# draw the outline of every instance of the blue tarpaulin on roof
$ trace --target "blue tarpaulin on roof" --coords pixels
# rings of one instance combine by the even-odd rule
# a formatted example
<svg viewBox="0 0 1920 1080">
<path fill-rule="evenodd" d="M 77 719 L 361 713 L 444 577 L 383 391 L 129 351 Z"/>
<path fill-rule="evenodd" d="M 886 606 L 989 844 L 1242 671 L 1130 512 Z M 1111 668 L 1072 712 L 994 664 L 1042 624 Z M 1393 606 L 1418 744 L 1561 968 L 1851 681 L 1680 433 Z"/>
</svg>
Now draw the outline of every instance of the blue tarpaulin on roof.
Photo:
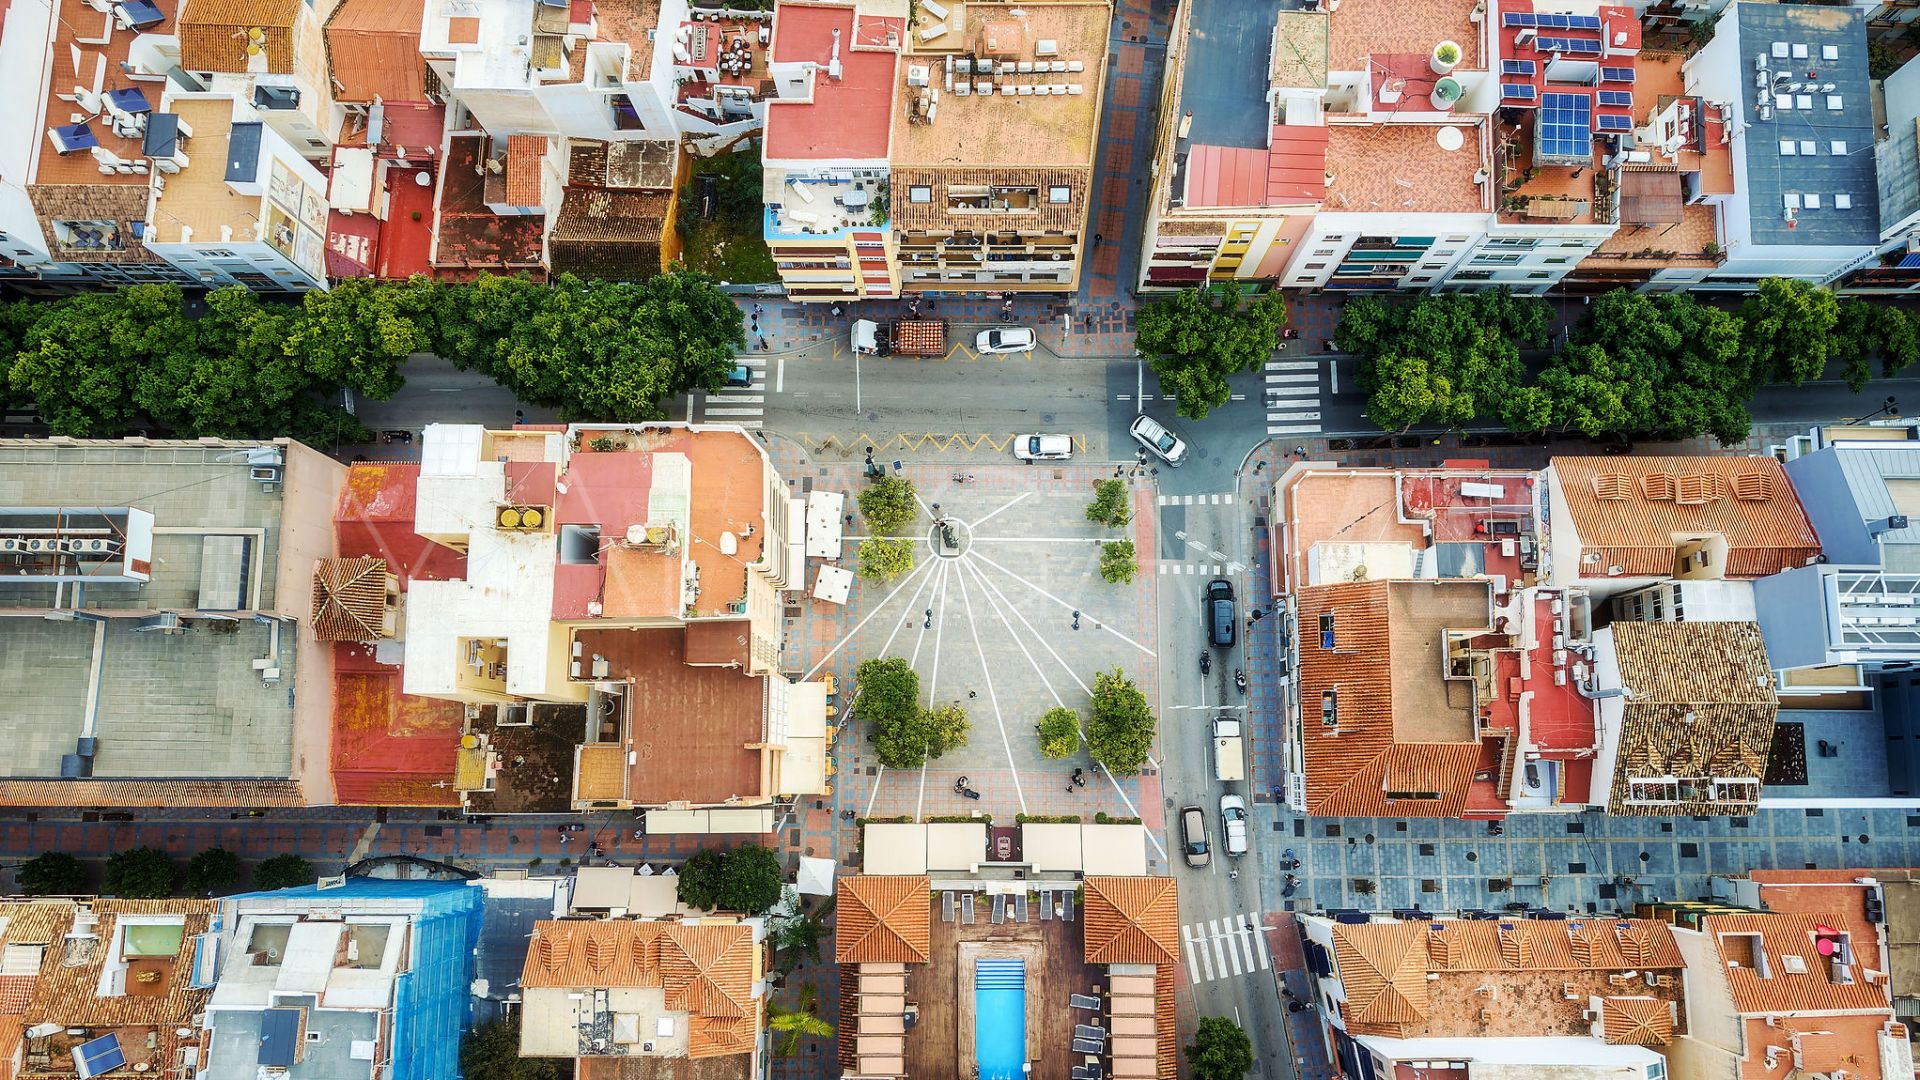
<svg viewBox="0 0 1920 1080">
<path fill-rule="evenodd" d="M 271 1068 L 290 1068 L 295 1063 L 300 1024 L 300 1010 L 292 1008 L 269 1008 L 262 1015 L 258 1060 L 259 1065 Z"/>
</svg>

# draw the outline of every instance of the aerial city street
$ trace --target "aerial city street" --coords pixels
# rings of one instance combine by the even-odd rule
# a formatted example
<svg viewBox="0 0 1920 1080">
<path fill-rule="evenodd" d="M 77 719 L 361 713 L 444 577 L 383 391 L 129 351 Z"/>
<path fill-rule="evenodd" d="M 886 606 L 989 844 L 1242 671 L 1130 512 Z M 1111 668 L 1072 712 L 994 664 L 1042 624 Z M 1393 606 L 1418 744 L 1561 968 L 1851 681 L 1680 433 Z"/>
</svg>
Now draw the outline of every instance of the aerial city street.
<svg viewBox="0 0 1920 1080">
<path fill-rule="evenodd" d="M 1920 366 L 1920 8 L 1911 0 L 1430 0 L 44 0 L 0 6 L 0 67 L 15 90 L 0 146 L 0 772 L 0 1080 L 919 1080 L 1920 1080 Z"/>
</svg>

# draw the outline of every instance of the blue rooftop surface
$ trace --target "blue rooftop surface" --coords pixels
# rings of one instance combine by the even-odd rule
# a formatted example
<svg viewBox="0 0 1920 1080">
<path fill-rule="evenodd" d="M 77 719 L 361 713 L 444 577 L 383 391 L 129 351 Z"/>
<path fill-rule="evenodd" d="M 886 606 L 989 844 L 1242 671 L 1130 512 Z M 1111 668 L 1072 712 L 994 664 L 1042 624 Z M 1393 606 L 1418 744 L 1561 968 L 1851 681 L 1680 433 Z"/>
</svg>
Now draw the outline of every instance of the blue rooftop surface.
<svg viewBox="0 0 1920 1080">
<path fill-rule="evenodd" d="M 1187 135 L 1193 144 L 1265 150 L 1270 140 L 1268 117 L 1269 46 L 1280 10 L 1295 6 L 1278 0 L 1193 0 L 1188 53 L 1181 84 L 1179 110 L 1193 119 Z"/>
<path fill-rule="evenodd" d="M 1742 2 L 1734 5 L 1742 67 L 1742 116 L 1750 123 L 1745 133 L 1746 180 L 1753 243 L 1763 245 L 1822 246 L 1874 245 L 1879 241 L 1880 226 L 1864 15 L 1851 8 Z M 1758 87 L 1758 58 L 1764 54 L 1773 79 L 1769 89 Z M 1786 213 L 1790 194 L 1802 201 L 1790 227 Z M 1762 103 L 1772 108 L 1772 120 L 1760 120 Z M 1836 195 L 1852 201 L 1849 208 L 1836 208 Z M 1783 107 L 1778 95 L 1785 93 L 1791 107 Z M 1816 197 L 1818 206 L 1807 205 L 1807 195 Z M 1801 152 L 1810 141 L 1812 153 Z"/>
</svg>

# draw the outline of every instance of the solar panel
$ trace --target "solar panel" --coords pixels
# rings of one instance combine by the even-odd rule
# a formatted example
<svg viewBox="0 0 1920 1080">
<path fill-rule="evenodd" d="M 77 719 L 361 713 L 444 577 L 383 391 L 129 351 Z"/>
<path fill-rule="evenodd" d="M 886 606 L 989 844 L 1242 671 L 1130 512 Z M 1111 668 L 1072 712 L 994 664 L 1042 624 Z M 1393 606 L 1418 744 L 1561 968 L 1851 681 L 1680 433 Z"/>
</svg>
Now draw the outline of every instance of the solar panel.
<svg viewBox="0 0 1920 1080">
<path fill-rule="evenodd" d="M 1557 51 L 1565 48 L 1565 39 L 1556 37 L 1540 36 L 1535 40 L 1535 47 L 1541 51 Z"/>
<path fill-rule="evenodd" d="M 126 1059 L 116 1035 L 108 1034 L 78 1045 L 71 1049 L 75 1071 L 83 1080 L 125 1067 Z"/>
<path fill-rule="evenodd" d="M 1501 75 L 1532 76 L 1536 71 L 1536 64 L 1530 60 L 1502 60 Z"/>
<path fill-rule="evenodd" d="M 1631 67 L 1601 67 L 1602 81 L 1613 82 L 1634 83 L 1636 76 L 1635 69 Z"/>
<path fill-rule="evenodd" d="M 1631 107 L 1633 102 L 1631 93 L 1627 92 L 1610 90 L 1600 90 L 1598 94 L 1598 102 L 1601 106 L 1624 107 Z"/>
<path fill-rule="evenodd" d="M 1537 25 L 1535 17 L 1532 13 L 1520 13 L 1511 12 L 1503 14 L 1503 26 L 1510 27 L 1533 27 Z"/>
<path fill-rule="evenodd" d="M 1570 16 L 1570 28 L 1597 30 L 1601 29 L 1601 20 L 1595 16 Z"/>
<path fill-rule="evenodd" d="M 1597 56 L 1602 51 L 1599 42 L 1576 39 L 1567 39 L 1565 43 L 1567 51 L 1578 54 L 1588 54 Z"/>
<path fill-rule="evenodd" d="M 1630 117 L 1615 115 L 1602 115 L 1596 118 L 1597 128 L 1602 131 L 1623 132 L 1632 130 L 1632 121 Z"/>
<path fill-rule="evenodd" d="M 1542 14 L 1538 16 L 1540 21 L 1539 25 L 1544 28 L 1567 30 L 1570 26 L 1569 16 L 1562 14 Z"/>
<path fill-rule="evenodd" d="M 1591 100 L 1583 94 L 1548 93 L 1542 97 L 1542 115 L 1539 122 L 1538 135 L 1541 151 L 1548 156 L 1572 158 L 1582 157 L 1589 152 L 1592 136 Z"/>
<path fill-rule="evenodd" d="M 1501 84 L 1501 99 L 1508 101 L 1536 101 L 1536 88 L 1529 84 Z"/>
</svg>

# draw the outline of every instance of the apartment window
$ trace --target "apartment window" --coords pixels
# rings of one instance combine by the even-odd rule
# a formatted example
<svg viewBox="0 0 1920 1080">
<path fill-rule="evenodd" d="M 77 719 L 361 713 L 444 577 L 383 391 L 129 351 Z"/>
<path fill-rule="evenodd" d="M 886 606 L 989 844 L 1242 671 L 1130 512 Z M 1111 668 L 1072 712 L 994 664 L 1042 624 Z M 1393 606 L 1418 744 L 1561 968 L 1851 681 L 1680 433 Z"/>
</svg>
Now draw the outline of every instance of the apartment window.
<svg viewBox="0 0 1920 1080">
<path fill-rule="evenodd" d="M 1528 274 L 1529 280 L 1542 280 L 1551 278 L 1553 275 L 1547 271 L 1536 271 Z"/>
<path fill-rule="evenodd" d="M 1337 689 L 1331 689 L 1324 690 L 1321 697 L 1323 726 L 1330 727 L 1338 727 L 1338 696 Z"/>
<path fill-rule="evenodd" d="M 1335 648 L 1335 616 L 1331 613 L 1325 613 L 1319 616 L 1319 627 L 1321 648 L 1329 650 Z"/>
<path fill-rule="evenodd" d="M 1322 270 L 1326 267 L 1327 263 L 1311 263 L 1303 265 L 1303 270 L 1312 271 Z"/>
<path fill-rule="evenodd" d="M 1452 277 L 1453 281 L 1484 281 L 1491 280 L 1493 272 L 1489 270 L 1466 270 L 1455 273 Z"/>
<path fill-rule="evenodd" d="M 1529 250 L 1536 246 L 1537 242 L 1534 238 L 1488 238 L 1483 246 L 1490 248 L 1503 248 Z"/>
<path fill-rule="evenodd" d="M 1517 265 L 1526 257 L 1522 254 L 1514 253 L 1512 254 L 1482 254 L 1474 256 L 1472 264 L 1476 266 L 1496 266 Z"/>
<path fill-rule="evenodd" d="M 1385 797 L 1389 800 L 1425 800 L 1436 801 L 1440 798 L 1438 792 L 1418 791 L 1400 791 L 1386 790 Z"/>
<path fill-rule="evenodd" d="M 932 189 L 930 185 L 914 185 L 909 187 L 909 202 L 917 204 L 930 204 L 932 200 Z"/>
<path fill-rule="evenodd" d="M 1845 156 L 1848 152 L 1848 144 L 1842 140 L 1834 140 L 1830 142 L 1830 153 L 1836 156 Z"/>
<path fill-rule="evenodd" d="M 1566 257 L 1554 257 L 1543 260 L 1546 265 L 1563 265 L 1568 264 L 1571 260 Z"/>
</svg>

